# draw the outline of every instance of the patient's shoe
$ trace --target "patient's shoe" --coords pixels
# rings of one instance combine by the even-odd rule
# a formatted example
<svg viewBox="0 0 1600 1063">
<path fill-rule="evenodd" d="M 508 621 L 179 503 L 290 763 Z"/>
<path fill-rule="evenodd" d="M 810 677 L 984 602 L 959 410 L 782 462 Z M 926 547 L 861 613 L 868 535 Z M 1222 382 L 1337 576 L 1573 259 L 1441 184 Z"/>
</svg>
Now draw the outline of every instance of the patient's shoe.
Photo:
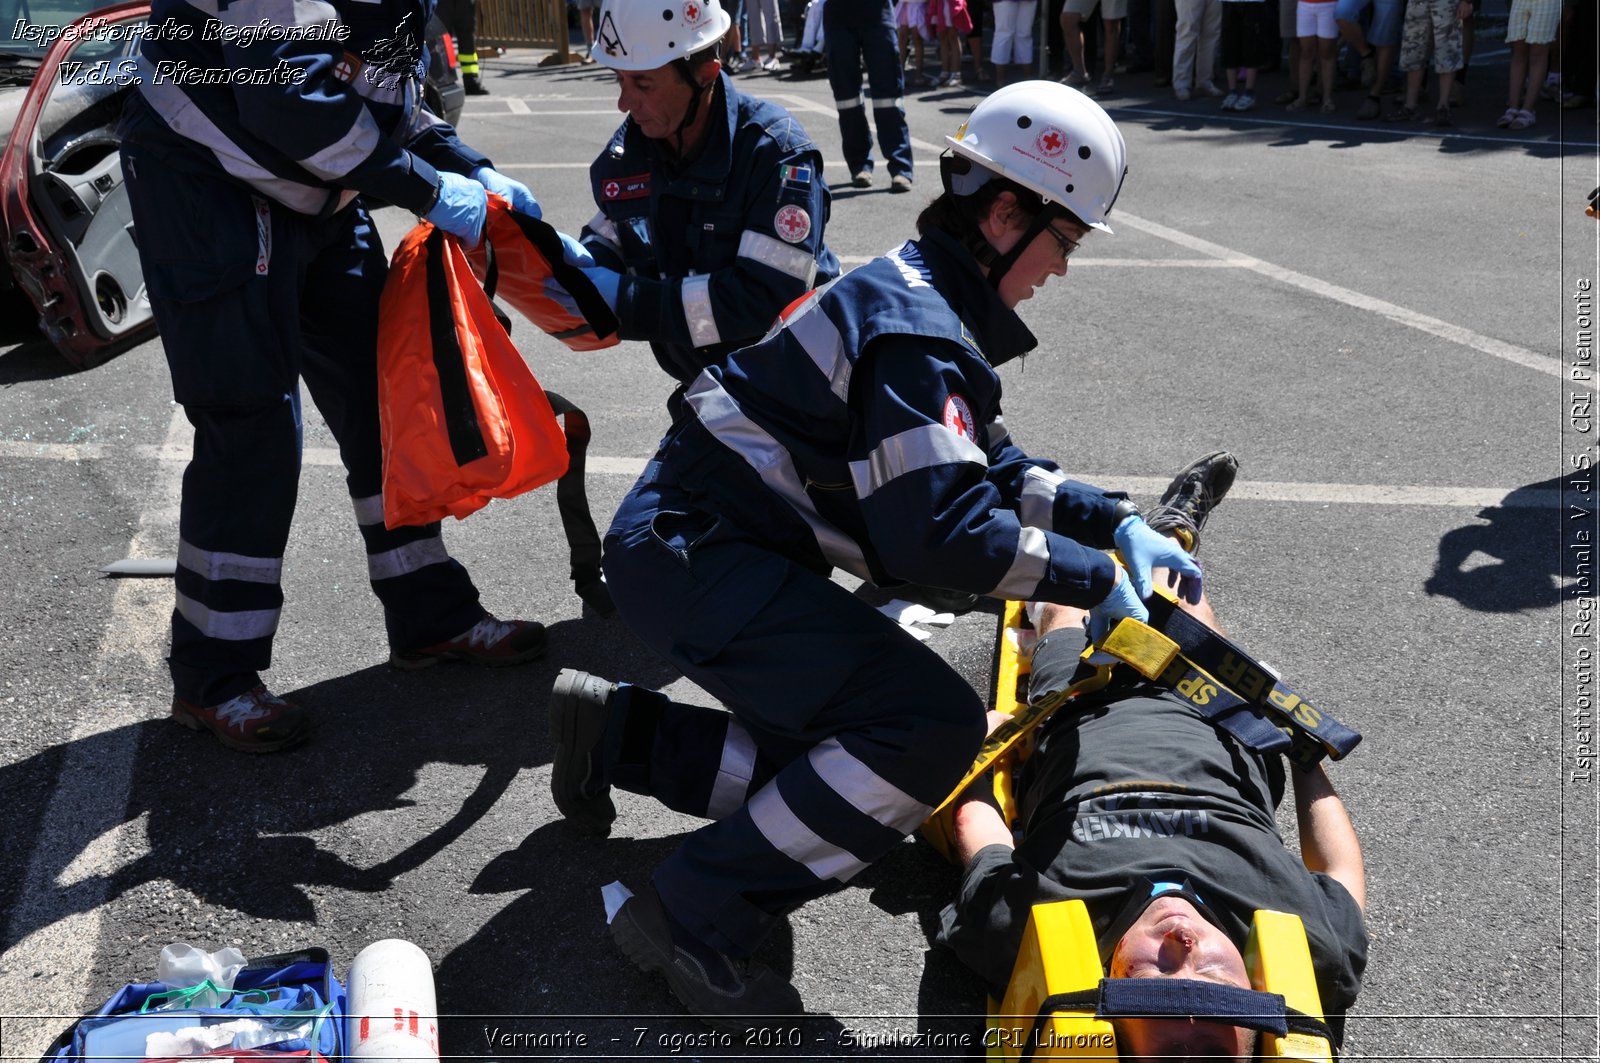
<svg viewBox="0 0 1600 1063">
<path fill-rule="evenodd" d="M 1201 530 L 1211 510 L 1221 501 L 1233 484 L 1237 470 L 1237 460 L 1228 452 L 1222 451 L 1197 459 L 1179 473 L 1164 492 L 1157 506 L 1145 516 L 1146 523 L 1155 530 L 1176 537 L 1192 555 L 1197 551 Z"/>
</svg>

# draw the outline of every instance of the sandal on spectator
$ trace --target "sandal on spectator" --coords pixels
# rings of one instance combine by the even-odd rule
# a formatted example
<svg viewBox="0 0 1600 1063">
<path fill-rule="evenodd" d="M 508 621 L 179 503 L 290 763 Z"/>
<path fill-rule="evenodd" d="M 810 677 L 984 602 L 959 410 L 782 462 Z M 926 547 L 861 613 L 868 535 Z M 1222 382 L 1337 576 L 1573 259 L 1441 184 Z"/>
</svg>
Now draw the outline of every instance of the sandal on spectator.
<svg viewBox="0 0 1600 1063">
<path fill-rule="evenodd" d="M 1445 105 L 1441 105 L 1436 110 L 1432 122 L 1435 127 L 1448 127 L 1453 125 L 1452 115 L 1449 107 Z"/>
<path fill-rule="evenodd" d="M 1497 119 L 1495 124 L 1499 128 L 1509 128 L 1519 113 L 1519 109 L 1514 107 L 1510 107 Z"/>
<path fill-rule="evenodd" d="M 1420 117 L 1418 109 L 1410 106 L 1402 105 L 1393 109 L 1383 116 L 1383 122 L 1404 122 L 1415 121 Z"/>
<path fill-rule="evenodd" d="M 1519 110 L 1516 116 L 1510 123 L 1508 128 L 1515 130 L 1527 129 L 1536 123 L 1536 116 L 1534 112 L 1527 110 Z"/>
<path fill-rule="evenodd" d="M 1368 95 L 1356 113 L 1355 117 L 1360 120 L 1371 120 L 1379 118 L 1382 110 L 1380 96 Z"/>
<path fill-rule="evenodd" d="M 1335 105 L 1333 99 L 1330 97 L 1323 100 L 1320 109 L 1322 114 L 1331 114 L 1335 113 Z"/>
</svg>

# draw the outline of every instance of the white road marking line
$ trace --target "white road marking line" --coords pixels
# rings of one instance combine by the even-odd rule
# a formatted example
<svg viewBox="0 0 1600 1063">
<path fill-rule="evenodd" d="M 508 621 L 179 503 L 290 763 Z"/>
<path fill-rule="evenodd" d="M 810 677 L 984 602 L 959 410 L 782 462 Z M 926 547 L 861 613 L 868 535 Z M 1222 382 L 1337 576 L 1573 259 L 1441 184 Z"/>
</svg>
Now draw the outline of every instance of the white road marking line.
<svg viewBox="0 0 1600 1063">
<path fill-rule="evenodd" d="M 1558 508 L 1561 504 L 1559 491 L 1520 488 L 1278 482 L 1266 481 L 1239 481 L 1229 497 L 1257 500 L 1315 504 L 1343 503 L 1380 505 L 1535 508 Z M 189 447 L 172 442 L 160 447 L 145 445 L 131 447 L 102 444 L 56 444 L 0 440 L 0 458 L 81 461 L 130 453 L 142 459 L 178 464 L 188 462 Z M 1098 474 L 1086 476 L 1091 483 L 1157 496 L 1170 483 L 1167 478 Z M 590 455 L 586 460 L 587 471 L 596 475 L 638 477 L 644 470 L 645 458 Z M 310 447 L 304 451 L 303 464 L 307 466 L 343 467 L 336 448 Z"/>
<path fill-rule="evenodd" d="M 1241 268 L 1249 265 L 1249 259 L 1188 258 L 1178 259 L 1100 258 L 1090 256 L 1076 257 L 1072 259 L 1072 269 L 1103 267 L 1205 268 Z M 861 266 L 871 261 L 878 256 L 839 255 L 839 261 L 845 266 Z"/>
<path fill-rule="evenodd" d="M 35 1018 L 6 1021 L 6 1058 L 38 1058 L 63 1025 L 62 1017 L 75 1015 L 91 1004 L 91 981 L 96 975 L 94 956 L 103 927 L 109 870 L 138 857 L 147 837 L 124 825 L 140 722 L 148 718 L 151 698 L 99 696 L 94 692 L 121 690 L 129 674 L 159 670 L 173 601 L 171 584 L 164 580 L 121 580 L 116 582 L 110 613 L 84 689 L 85 707 L 63 742 L 59 773 L 28 861 L 25 883 L 9 919 L 8 938 L 16 941 L 0 970 L 0 997 L 9 1013 L 25 1010 Z M 182 464 L 163 462 L 128 549 L 128 557 L 150 557 L 175 549 Z M 142 448 L 156 454 L 186 454 L 191 429 L 181 408 L 174 410 L 163 447 Z M 50 456 L 54 449 L 25 443 L 7 445 L 2 452 L 10 456 Z M 101 446 L 65 448 L 67 461 L 99 457 Z"/>
<path fill-rule="evenodd" d="M 1114 219 L 1117 224 L 1124 224 L 1178 244 L 1326 298 L 1383 316 L 1398 323 L 1550 375 L 1563 377 L 1564 368 L 1557 358 L 1536 353 L 1448 322 L 1252 257 L 1145 219 L 1119 211 Z M 837 110 L 801 97 L 784 94 L 771 94 L 774 99 L 792 104 L 794 108 L 837 116 Z M 1112 110 L 1114 114 L 1198 117 L 1190 113 L 1125 108 Z M 912 138 L 913 146 L 936 152 L 943 152 L 943 146 Z M 1369 133 L 1367 128 L 1316 125 L 1312 128 L 1334 129 L 1345 128 Z M 1286 123 L 1271 119 L 1237 119 L 1279 125 Z M 1506 138 L 1472 138 L 1504 143 L 1517 142 Z M 1538 140 L 1522 143 L 1547 143 Z"/>
<path fill-rule="evenodd" d="M 1195 251 L 1235 262 L 1241 267 L 1319 296 L 1385 317 L 1400 324 L 1479 351 L 1504 360 L 1560 378 L 1564 376 L 1563 366 L 1557 358 L 1540 354 L 1409 309 L 1260 259 L 1140 217 L 1118 212 L 1114 218 L 1116 225 L 1126 225 Z"/>
</svg>

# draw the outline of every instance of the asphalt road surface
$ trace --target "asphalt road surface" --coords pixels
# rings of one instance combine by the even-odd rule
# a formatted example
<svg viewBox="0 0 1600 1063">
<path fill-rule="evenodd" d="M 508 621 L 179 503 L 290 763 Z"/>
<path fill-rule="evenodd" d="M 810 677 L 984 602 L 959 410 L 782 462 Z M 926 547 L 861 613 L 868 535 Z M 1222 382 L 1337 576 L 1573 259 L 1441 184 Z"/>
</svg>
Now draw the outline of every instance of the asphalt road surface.
<svg viewBox="0 0 1600 1063">
<path fill-rule="evenodd" d="M 1505 83 L 1505 45 L 1481 42 L 1470 99 L 1452 130 L 1355 122 L 1356 92 L 1327 119 L 1270 107 L 1230 117 L 1205 100 L 1179 104 L 1136 75 L 1106 101 L 1129 139 L 1130 174 L 1109 235 L 1091 237 L 1067 274 L 1021 308 L 1041 348 L 1002 370 L 1012 435 L 1076 476 L 1147 501 L 1190 458 L 1224 446 L 1239 456 L 1242 480 L 1209 525 L 1202 555 L 1217 609 L 1234 637 L 1366 736 L 1358 752 L 1331 770 L 1363 838 L 1370 882 L 1371 959 L 1345 1055 L 1371 1059 L 1596 1059 L 1596 807 L 1592 732 L 1595 485 L 1579 470 L 1595 456 L 1591 326 L 1598 243 L 1581 206 L 1597 178 L 1594 110 L 1510 134 L 1492 129 Z M 702 698 L 614 622 L 586 617 L 571 590 L 552 490 L 496 504 L 445 532 L 497 614 L 542 618 L 552 633 L 549 657 L 520 670 L 392 672 L 331 438 L 312 418 L 271 685 L 316 713 L 314 742 L 288 755 L 247 758 L 170 722 L 164 661 L 171 582 L 102 578 L 102 564 L 175 555 L 178 488 L 190 437 L 154 342 L 89 372 L 70 373 L 23 320 L 6 320 L 0 352 L 0 815 L 1 1011 L 5 1059 L 32 1059 L 65 1022 L 124 982 L 152 977 L 159 947 L 175 940 L 256 954 L 320 944 L 342 969 L 368 941 L 399 935 L 434 959 L 448 1054 L 481 1058 L 960 1057 L 982 1029 L 983 988 L 928 937 L 957 877 L 924 843 L 908 842 L 843 892 L 795 912 L 761 956 L 793 977 L 812 1013 L 795 1044 L 721 1044 L 622 959 L 605 934 L 599 887 L 616 879 L 638 885 L 692 822 L 624 794 L 614 837 L 598 843 L 565 831 L 549 802 L 544 703 L 556 670 L 569 665 Z M 462 133 L 537 192 L 548 219 L 573 232 L 594 213 L 585 169 L 619 120 L 610 75 L 595 67 L 542 70 L 528 52 L 486 62 L 490 96 L 468 100 Z M 591 492 L 604 520 L 665 428 L 668 382 L 642 344 L 578 356 L 520 322 L 513 333 L 541 380 L 585 407 L 594 422 Z M 840 189 L 827 236 L 848 267 L 898 245 L 938 185 L 936 153 L 977 95 L 944 89 L 907 98 L 918 166 L 914 195 Z M 759 75 L 738 84 L 788 106 L 823 146 L 830 181 L 846 179 L 826 80 Z M 987 692 L 996 615 L 985 607 L 933 636 L 932 644 Z M 386 209 L 379 222 L 391 247 L 412 218 Z"/>
</svg>

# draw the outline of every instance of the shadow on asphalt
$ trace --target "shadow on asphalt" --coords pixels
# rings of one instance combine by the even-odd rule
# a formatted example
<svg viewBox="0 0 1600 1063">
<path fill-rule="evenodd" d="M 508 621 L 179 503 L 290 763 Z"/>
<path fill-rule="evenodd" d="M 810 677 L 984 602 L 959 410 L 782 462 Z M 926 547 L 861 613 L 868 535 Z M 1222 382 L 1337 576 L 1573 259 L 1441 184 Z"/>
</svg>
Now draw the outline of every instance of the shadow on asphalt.
<svg viewBox="0 0 1600 1063">
<path fill-rule="evenodd" d="M 1428 595 L 1448 597 L 1475 611 L 1511 613 L 1552 607 L 1580 596 L 1582 583 L 1563 587 L 1563 551 L 1545 548 L 1559 541 L 1561 530 L 1561 491 L 1568 477 L 1558 477 L 1511 491 L 1502 505 L 1486 508 L 1477 515 L 1479 522 L 1451 530 L 1441 537 L 1435 570 L 1423 586 Z"/>
</svg>

